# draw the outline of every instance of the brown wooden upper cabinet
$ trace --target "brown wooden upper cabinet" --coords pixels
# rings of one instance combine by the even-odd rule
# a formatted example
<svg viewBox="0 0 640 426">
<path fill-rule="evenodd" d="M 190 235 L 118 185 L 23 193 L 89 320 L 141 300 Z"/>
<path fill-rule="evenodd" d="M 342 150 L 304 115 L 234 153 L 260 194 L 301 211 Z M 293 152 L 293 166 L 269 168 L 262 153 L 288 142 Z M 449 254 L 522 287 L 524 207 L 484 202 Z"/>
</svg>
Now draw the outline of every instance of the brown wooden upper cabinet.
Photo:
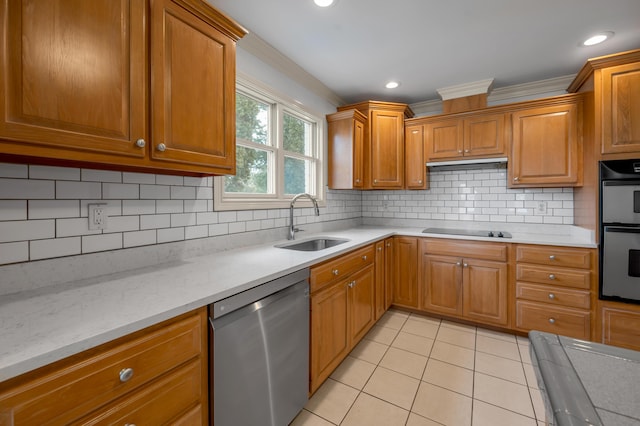
<svg viewBox="0 0 640 426">
<path fill-rule="evenodd" d="M 363 175 L 364 181 L 362 189 L 404 189 L 404 167 L 405 157 L 404 134 L 404 119 L 413 117 L 413 112 L 406 104 L 372 101 L 367 101 L 361 103 L 343 106 L 338 108 L 338 112 L 357 110 L 367 118 L 364 135 Z M 329 161 L 329 174 L 342 173 L 358 174 L 353 171 L 354 161 L 344 163 L 333 156 Z M 329 135 L 333 134 L 332 127 L 337 124 L 329 119 Z M 349 173 L 344 167 L 350 167 L 348 163 L 352 164 Z M 329 145 L 337 143 L 330 140 Z M 358 145 L 352 142 L 353 148 Z M 335 189 L 330 183 L 329 188 Z"/>
<path fill-rule="evenodd" d="M 568 89 L 569 92 L 586 92 L 590 94 L 589 99 L 594 99 L 593 111 L 589 111 L 590 120 L 589 125 L 593 126 L 595 143 L 603 159 L 613 159 L 636 158 L 640 152 L 640 49 L 591 59 L 584 65 Z"/>
<path fill-rule="evenodd" d="M 7 161 L 18 161 L 179 174 L 235 174 L 235 65 L 236 41 L 247 32 L 204 2 L 196 0 L 135 0 L 49 1 L 17 0 L 2 3 L 0 18 L 5 24 L 1 33 L 3 68 L 0 74 L 0 90 L 3 101 L 0 105 L 0 159 Z"/>
<path fill-rule="evenodd" d="M 328 127 L 328 157 L 329 167 L 328 186 L 332 189 L 362 189 L 364 185 L 364 147 L 365 129 L 367 125 L 367 117 L 357 110 L 351 109 L 327 115 Z"/>
<path fill-rule="evenodd" d="M 426 147 L 424 135 L 424 126 L 420 125 L 411 125 L 405 127 L 405 184 L 407 189 L 428 189 L 426 162 L 425 151 Z"/>
<path fill-rule="evenodd" d="M 513 187 L 552 187 L 581 186 L 583 177 L 582 138 L 582 95 L 565 95 L 538 101 L 528 102 L 525 108 L 512 112 L 512 140 L 510 162 L 508 169 L 508 186 Z"/>
<path fill-rule="evenodd" d="M 427 161 L 435 161 L 458 160 L 465 158 L 505 157 L 507 153 L 506 147 L 507 131 L 505 124 L 505 113 L 484 114 L 475 112 L 471 114 L 458 115 L 435 119 L 425 123 L 426 153 Z"/>
</svg>

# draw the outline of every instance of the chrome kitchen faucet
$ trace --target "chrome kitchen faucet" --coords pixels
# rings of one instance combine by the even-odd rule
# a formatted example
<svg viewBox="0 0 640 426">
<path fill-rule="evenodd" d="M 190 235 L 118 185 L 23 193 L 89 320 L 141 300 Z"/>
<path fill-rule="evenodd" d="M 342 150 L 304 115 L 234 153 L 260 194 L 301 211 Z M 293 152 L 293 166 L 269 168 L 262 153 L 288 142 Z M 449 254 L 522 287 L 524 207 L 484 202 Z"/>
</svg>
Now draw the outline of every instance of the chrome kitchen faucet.
<svg viewBox="0 0 640 426">
<path fill-rule="evenodd" d="M 301 230 L 294 226 L 294 205 L 297 200 L 302 197 L 307 197 L 313 202 L 315 210 L 315 215 L 319 217 L 319 209 L 317 201 L 314 197 L 307 193 L 301 193 L 294 196 L 291 201 L 290 206 L 290 225 L 288 239 L 293 241 L 295 238 L 295 232 L 299 231 Z"/>
</svg>

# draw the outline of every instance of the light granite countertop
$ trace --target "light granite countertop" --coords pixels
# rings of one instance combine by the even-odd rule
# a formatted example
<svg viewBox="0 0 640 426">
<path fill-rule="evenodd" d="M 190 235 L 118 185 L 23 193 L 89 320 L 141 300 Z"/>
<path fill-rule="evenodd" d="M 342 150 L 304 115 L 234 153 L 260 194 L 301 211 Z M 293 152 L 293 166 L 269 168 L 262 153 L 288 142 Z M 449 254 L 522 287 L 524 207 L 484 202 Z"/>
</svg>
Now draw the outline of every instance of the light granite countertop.
<svg viewBox="0 0 640 426">
<path fill-rule="evenodd" d="M 542 244 L 582 247 L 596 247 L 586 233 L 532 233 L 512 232 L 513 238 L 504 240 L 493 238 L 424 234 L 421 228 L 404 228 L 373 226 L 364 226 L 344 230 L 297 236 L 300 241 L 320 235 L 349 239 L 349 242 L 316 252 L 304 252 L 277 248 L 273 246 L 287 241 L 283 240 L 232 250 L 218 251 L 205 255 L 167 262 L 157 265 L 9 294 L 0 298 L 0 382 L 200 307 L 204 306 L 266 282 L 392 235 L 400 235 L 517 243 Z M 56 260 L 63 267 L 65 259 Z"/>
</svg>

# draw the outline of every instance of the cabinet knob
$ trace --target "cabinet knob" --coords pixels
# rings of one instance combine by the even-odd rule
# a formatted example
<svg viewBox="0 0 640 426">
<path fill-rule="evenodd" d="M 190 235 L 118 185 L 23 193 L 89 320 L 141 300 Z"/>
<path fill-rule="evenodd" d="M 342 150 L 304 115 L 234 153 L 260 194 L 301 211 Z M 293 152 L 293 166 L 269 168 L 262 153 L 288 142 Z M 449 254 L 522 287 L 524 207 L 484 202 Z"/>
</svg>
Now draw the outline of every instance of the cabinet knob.
<svg viewBox="0 0 640 426">
<path fill-rule="evenodd" d="M 161 152 L 164 152 L 166 149 L 166 145 L 163 143 L 161 143 L 157 145 L 156 149 Z"/>
<path fill-rule="evenodd" d="M 367 260 L 367 256 L 365 255 L 363 255 L 362 258 L 362 260 L 366 261 Z"/>
<path fill-rule="evenodd" d="M 134 374 L 134 370 L 131 368 L 124 368 L 119 372 L 119 376 L 120 382 L 124 383 L 130 380 Z"/>
<path fill-rule="evenodd" d="M 418 184 L 422 184 L 424 182 L 422 180 L 418 180 Z"/>
<path fill-rule="evenodd" d="M 465 153 L 469 153 L 470 151 L 467 149 L 464 150 Z"/>
<path fill-rule="evenodd" d="M 458 150 L 458 153 L 461 154 L 464 152 L 462 150 Z"/>
<path fill-rule="evenodd" d="M 518 178 L 517 176 L 513 178 L 514 183 L 515 182 L 519 181 L 519 176 Z"/>
<path fill-rule="evenodd" d="M 456 266 L 461 266 L 461 262 L 459 260 L 457 263 L 456 261 Z"/>
<path fill-rule="evenodd" d="M 548 299 L 553 299 L 551 300 L 555 299 L 555 295 L 553 293 L 549 293 L 548 297 L 550 298 Z"/>
<path fill-rule="evenodd" d="M 551 261 L 555 260 L 555 255 L 550 255 L 549 258 L 549 260 L 553 260 Z"/>
<path fill-rule="evenodd" d="M 138 139 L 135 144 L 137 147 L 141 148 L 145 147 L 146 143 L 144 139 Z"/>
<path fill-rule="evenodd" d="M 549 323 L 551 324 L 555 324 L 555 319 L 553 318 L 549 318 Z"/>
<path fill-rule="evenodd" d="M 549 279 L 551 280 L 555 280 L 555 278 L 556 278 L 554 274 L 549 274 Z"/>
<path fill-rule="evenodd" d="M 361 180 L 360 179 L 356 179 L 356 183 L 360 183 Z"/>
<path fill-rule="evenodd" d="M 336 276 L 340 273 L 339 272 L 338 269 L 333 269 L 335 270 L 332 270 L 333 275 Z"/>
<path fill-rule="evenodd" d="M 377 251 L 382 251 L 382 247 L 377 247 Z"/>
<path fill-rule="evenodd" d="M 391 247 L 391 243 L 390 242 L 386 244 L 387 247 Z"/>
<path fill-rule="evenodd" d="M 469 264 L 465 263 L 464 262 L 463 267 L 467 268 L 469 266 L 467 265 Z"/>
<path fill-rule="evenodd" d="M 348 283 L 348 287 L 351 288 L 353 288 L 355 285 L 355 281 L 352 281 Z"/>
<path fill-rule="evenodd" d="M 373 183 L 376 184 L 378 183 L 377 179 L 374 179 Z"/>
</svg>

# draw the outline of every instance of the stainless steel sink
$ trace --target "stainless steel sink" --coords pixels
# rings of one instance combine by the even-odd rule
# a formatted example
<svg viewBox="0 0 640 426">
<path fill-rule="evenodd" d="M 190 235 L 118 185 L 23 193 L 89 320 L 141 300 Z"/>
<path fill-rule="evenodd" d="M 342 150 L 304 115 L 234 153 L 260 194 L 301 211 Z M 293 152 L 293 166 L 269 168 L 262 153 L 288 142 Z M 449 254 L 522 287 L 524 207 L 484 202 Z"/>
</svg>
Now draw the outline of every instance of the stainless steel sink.
<svg viewBox="0 0 640 426">
<path fill-rule="evenodd" d="M 336 246 L 345 243 L 349 241 L 348 239 L 332 238 L 328 237 L 320 237 L 306 240 L 304 240 L 297 242 L 292 242 L 275 245 L 276 248 L 280 248 L 285 249 L 301 251 L 317 251 Z"/>
</svg>

